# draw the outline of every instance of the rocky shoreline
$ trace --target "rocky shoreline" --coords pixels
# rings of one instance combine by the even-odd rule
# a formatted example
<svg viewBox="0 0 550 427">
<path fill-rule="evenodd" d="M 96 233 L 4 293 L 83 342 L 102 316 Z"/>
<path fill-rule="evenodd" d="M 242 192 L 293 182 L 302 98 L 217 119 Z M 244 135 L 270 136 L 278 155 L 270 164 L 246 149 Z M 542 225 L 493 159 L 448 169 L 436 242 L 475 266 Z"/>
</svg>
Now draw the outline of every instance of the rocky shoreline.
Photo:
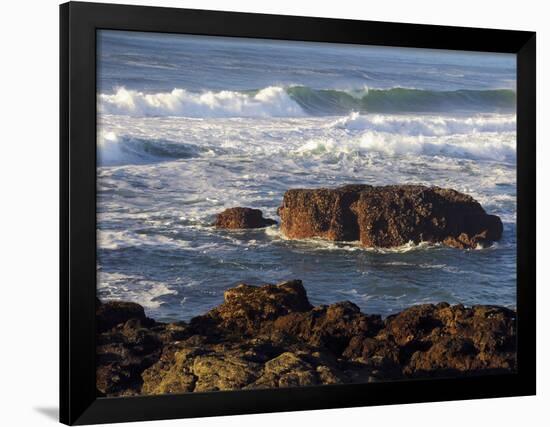
<svg viewBox="0 0 550 427">
<path fill-rule="evenodd" d="M 223 304 L 188 322 L 162 323 L 146 317 L 143 307 L 135 303 L 116 301 L 102 303 L 97 300 L 97 387 L 99 395 L 118 396 L 287 387 L 327 384 L 359 383 L 423 377 L 450 377 L 513 372 L 516 368 L 516 312 L 507 308 L 495 306 L 466 306 L 443 303 L 413 306 L 387 318 L 362 313 L 356 305 L 347 301 L 325 306 L 312 307 L 300 279 L 273 285 L 253 286 L 242 284 L 226 291 Z"/>
<path fill-rule="evenodd" d="M 377 315 L 363 314 L 355 304 L 345 301 L 326 306 L 311 306 L 300 279 L 274 285 L 252 286 L 241 284 L 225 292 L 222 304 L 188 322 L 162 323 L 146 317 L 143 307 L 131 302 L 97 302 L 97 388 L 100 395 L 115 396 L 195 392 L 369 382 L 424 377 L 461 376 L 511 372 L 516 369 L 516 315 L 513 310 L 496 306 L 466 307 L 444 303 L 413 306 L 384 319 Z M 465 249 L 487 246 L 501 238 L 503 227 L 499 217 L 488 214 L 472 197 L 450 189 L 412 185 L 374 187 L 369 185 L 348 185 L 332 189 L 293 189 L 286 192 L 279 210 L 281 232 L 290 239 L 319 238 L 337 241 L 358 241 L 364 247 L 395 247 L 411 242 L 430 242 Z M 213 226 L 219 229 L 259 228 L 277 224 L 257 209 L 233 207 L 218 214 Z"/>
</svg>

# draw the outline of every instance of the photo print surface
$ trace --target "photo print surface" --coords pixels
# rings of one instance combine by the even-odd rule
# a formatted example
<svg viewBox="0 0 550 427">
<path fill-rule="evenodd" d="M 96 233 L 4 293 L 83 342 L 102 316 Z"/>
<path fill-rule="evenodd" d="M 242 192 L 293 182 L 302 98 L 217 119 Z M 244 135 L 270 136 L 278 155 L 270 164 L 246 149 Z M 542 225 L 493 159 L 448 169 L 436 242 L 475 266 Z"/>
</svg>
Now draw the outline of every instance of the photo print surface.
<svg viewBox="0 0 550 427">
<path fill-rule="evenodd" d="M 516 55 L 101 30 L 97 34 L 97 390 L 103 396 L 123 396 L 354 383 L 514 372 L 516 368 Z"/>
</svg>

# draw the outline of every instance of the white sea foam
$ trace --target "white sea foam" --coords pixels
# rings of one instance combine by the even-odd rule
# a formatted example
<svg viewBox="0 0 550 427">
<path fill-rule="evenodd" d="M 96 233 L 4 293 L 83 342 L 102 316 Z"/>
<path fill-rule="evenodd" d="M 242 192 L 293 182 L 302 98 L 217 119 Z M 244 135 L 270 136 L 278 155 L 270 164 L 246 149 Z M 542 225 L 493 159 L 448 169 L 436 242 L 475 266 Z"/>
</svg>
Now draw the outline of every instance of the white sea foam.
<svg viewBox="0 0 550 427">
<path fill-rule="evenodd" d="M 344 295 L 349 298 L 349 297 L 362 300 L 366 302 L 373 298 L 373 295 L 366 293 L 359 292 L 357 289 L 353 288 L 352 289 L 346 290 L 340 290 L 339 293 Z"/>
<path fill-rule="evenodd" d="M 224 155 L 247 156 L 251 158 L 266 155 L 276 157 L 280 161 L 289 155 L 328 157 L 338 157 L 349 154 L 364 154 L 375 153 L 391 156 L 409 155 L 502 161 L 515 162 L 516 152 L 515 115 L 492 115 L 455 118 L 432 116 L 399 116 L 395 115 L 349 116 L 338 120 L 322 118 L 221 118 L 200 120 L 180 117 L 162 118 L 143 118 L 107 115 L 102 117 L 98 141 L 98 157 L 101 165 L 139 164 L 147 162 Z M 249 175 L 242 174 L 243 180 Z"/>
<path fill-rule="evenodd" d="M 305 114 L 297 103 L 293 101 L 283 88 L 274 86 L 265 88 L 254 94 L 250 94 L 226 90 L 218 92 L 207 91 L 200 93 L 195 93 L 182 89 L 174 89 L 170 92 L 148 94 L 143 92 L 127 89 L 123 87 L 119 88 L 112 94 L 100 94 L 98 98 L 98 110 L 104 114 L 119 114 L 137 116 L 165 116 L 208 117 L 276 117 L 301 116 Z"/>
<path fill-rule="evenodd" d="M 135 302 L 147 308 L 158 308 L 161 303 L 158 299 L 165 295 L 176 294 L 177 292 L 161 282 L 150 280 L 140 276 L 128 275 L 120 273 L 113 273 L 98 271 L 98 287 L 102 300 L 122 300 Z"/>
<path fill-rule="evenodd" d="M 516 132 L 516 114 L 489 114 L 459 117 L 424 115 L 395 115 L 369 114 L 361 115 L 355 112 L 328 124 L 330 127 L 342 129 L 349 131 L 366 131 L 383 132 L 401 135 L 416 136 L 442 136 L 456 134 L 475 134 L 483 132 Z"/>
<path fill-rule="evenodd" d="M 478 134 L 474 137 L 468 134 L 464 135 L 452 135 L 443 137 L 417 136 L 411 136 L 382 132 L 366 131 L 355 137 L 340 140 L 332 138 L 310 140 L 293 152 L 298 155 L 316 155 L 320 156 L 330 154 L 334 155 L 380 153 L 393 157 L 406 155 L 423 156 L 437 156 L 457 158 L 502 161 L 511 161 L 515 159 L 516 152 L 515 141 L 515 134 L 491 133 Z"/>
<path fill-rule="evenodd" d="M 107 249 L 114 250 L 118 249 L 145 246 L 180 248 L 189 248 L 189 242 L 174 239 L 161 235 L 157 235 L 138 233 L 127 231 L 103 230 L 98 230 L 98 245 L 103 249 Z"/>
<path fill-rule="evenodd" d="M 390 248 L 368 247 L 363 247 L 359 241 L 351 241 L 347 242 L 337 241 L 332 241 L 320 238 L 294 239 L 288 238 L 281 232 L 280 228 L 274 227 L 265 228 L 265 234 L 275 241 L 285 241 L 299 249 L 317 250 L 326 251 L 346 251 L 350 252 L 363 251 L 384 254 L 406 253 L 411 251 L 431 249 L 440 247 L 442 245 L 425 242 L 415 243 L 411 241 L 403 245 Z"/>
<path fill-rule="evenodd" d="M 125 164 L 132 157 L 130 153 L 124 151 L 115 132 L 111 131 L 100 131 L 98 135 L 97 142 L 98 163 L 101 165 L 108 165 L 110 166 L 120 164 Z"/>
</svg>

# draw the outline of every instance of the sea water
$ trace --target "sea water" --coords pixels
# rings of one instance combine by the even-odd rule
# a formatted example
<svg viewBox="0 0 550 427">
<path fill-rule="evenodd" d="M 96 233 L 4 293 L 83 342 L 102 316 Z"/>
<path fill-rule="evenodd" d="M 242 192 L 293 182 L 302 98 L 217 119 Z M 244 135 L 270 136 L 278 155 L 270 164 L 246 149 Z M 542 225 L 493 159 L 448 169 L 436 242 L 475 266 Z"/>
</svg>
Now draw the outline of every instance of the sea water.
<svg viewBox="0 0 550 427">
<path fill-rule="evenodd" d="M 516 306 L 516 68 L 514 55 L 327 44 L 111 31 L 98 32 L 97 83 L 98 296 L 103 300 L 120 299 L 142 303 L 149 315 L 159 320 L 186 320 L 223 302 L 223 291 L 241 282 L 252 284 L 274 283 L 289 279 L 302 279 L 312 304 L 328 304 L 349 299 L 365 312 L 387 315 L 414 304 L 444 301 L 452 303 Z M 276 212 L 286 189 L 329 187 L 354 183 L 378 185 L 414 183 L 447 187 L 472 195 L 489 213 L 499 215 L 505 226 L 502 240 L 485 249 L 459 250 L 438 245 L 410 244 L 394 249 L 365 249 L 354 243 L 286 239 L 276 227 L 242 231 L 215 230 L 211 225 L 217 212 L 237 205 L 261 209 L 265 216 L 278 220 Z"/>
</svg>

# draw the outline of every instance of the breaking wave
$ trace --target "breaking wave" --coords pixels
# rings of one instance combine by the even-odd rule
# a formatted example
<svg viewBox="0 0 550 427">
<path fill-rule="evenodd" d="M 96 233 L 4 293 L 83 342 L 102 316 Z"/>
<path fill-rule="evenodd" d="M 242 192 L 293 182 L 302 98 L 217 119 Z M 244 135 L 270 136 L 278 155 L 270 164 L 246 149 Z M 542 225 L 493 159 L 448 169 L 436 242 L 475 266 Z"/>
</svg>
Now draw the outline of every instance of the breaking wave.
<svg viewBox="0 0 550 427">
<path fill-rule="evenodd" d="M 438 91 L 402 88 L 346 90 L 318 89 L 302 86 L 293 86 L 287 87 L 271 86 L 262 89 L 246 91 L 192 92 L 185 89 L 175 88 L 170 92 L 146 93 L 121 87 L 111 94 L 99 94 L 98 99 L 98 110 L 105 114 L 145 116 L 225 117 L 283 117 L 335 115 L 348 114 L 352 112 L 387 113 L 428 113 L 458 111 L 502 112 L 514 112 L 516 101 L 515 91 L 507 89 Z"/>
<path fill-rule="evenodd" d="M 405 136 L 387 133 L 366 131 L 358 137 L 345 140 L 336 140 L 331 138 L 310 140 L 294 151 L 293 155 L 306 156 L 322 156 L 363 155 L 374 153 L 384 154 L 390 156 L 401 156 L 412 155 L 416 156 L 445 157 L 464 159 L 497 161 L 502 162 L 513 162 L 516 157 L 515 139 L 511 135 L 508 140 L 503 140 L 501 135 L 489 133 L 474 139 L 467 135 L 453 135 L 446 137 Z"/>
<path fill-rule="evenodd" d="M 199 156 L 211 151 L 211 149 L 206 147 L 200 147 L 192 144 L 180 143 L 164 140 L 138 138 L 125 135 L 121 137 L 112 132 L 101 133 L 98 139 L 98 164 L 102 166 L 114 166 L 130 164 L 141 164 L 165 160 L 185 159 Z"/>
<path fill-rule="evenodd" d="M 352 111 L 360 112 L 383 113 L 430 112 L 466 110 L 467 111 L 487 111 L 504 110 L 509 111 L 515 108 L 516 97 L 514 91 L 505 89 L 493 90 L 471 90 L 439 91 L 403 88 L 379 89 L 365 89 L 357 91 L 319 90 L 306 87 L 292 87 L 287 90 L 291 97 L 308 113 L 314 115 L 346 114 Z"/>
<path fill-rule="evenodd" d="M 358 131 L 368 131 L 385 132 L 413 136 L 442 136 L 456 134 L 478 134 L 484 132 L 516 132 L 516 114 L 480 115 L 465 117 L 454 117 L 434 115 L 384 115 L 380 114 L 362 115 L 354 112 L 345 117 L 332 122 L 329 127 L 353 132 Z"/>
<path fill-rule="evenodd" d="M 142 92 L 120 88 L 113 94 L 99 94 L 98 105 L 99 111 L 105 114 L 112 114 L 142 116 L 174 116 L 197 117 L 279 117 L 301 116 L 306 115 L 302 109 L 289 95 L 282 87 L 268 87 L 258 91 L 248 92 L 227 91 L 195 93 L 182 89 L 175 89 L 170 92 L 147 94 Z"/>
</svg>

